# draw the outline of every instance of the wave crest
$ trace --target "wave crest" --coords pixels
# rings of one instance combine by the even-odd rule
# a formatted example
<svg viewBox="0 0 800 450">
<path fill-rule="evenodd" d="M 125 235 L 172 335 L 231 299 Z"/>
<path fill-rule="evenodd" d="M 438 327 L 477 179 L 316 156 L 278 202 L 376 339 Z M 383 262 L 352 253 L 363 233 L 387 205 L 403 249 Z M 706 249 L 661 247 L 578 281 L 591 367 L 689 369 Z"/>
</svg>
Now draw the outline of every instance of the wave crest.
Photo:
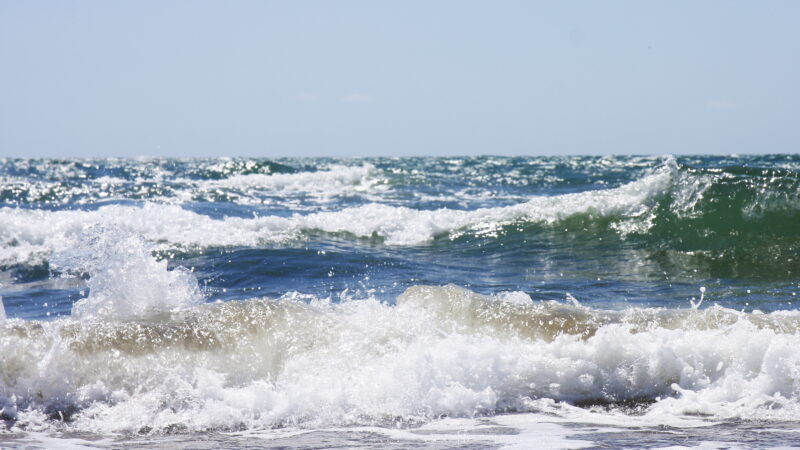
<svg viewBox="0 0 800 450">
<path fill-rule="evenodd" d="M 795 312 L 747 314 L 716 307 L 706 310 L 637 309 L 615 312 L 549 302 L 504 302 L 504 296 L 485 296 L 454 286 L 415 286 L 406 291 L 394 306 L 368 299 L 334 303 L 290 295 L 278 300 L 256 299 L 198 306 L 188 313 L 134 320 L 97 320 L 88 322 L 67 318 L 49 322 L 10 320 L 0 330 L 2 402 L 5 411 L 16 411 L 14 421 L 31 426 L 57 426 L 64 416 L 68 427 L 85 431 L 110 432 L 169 431 L 177 424 L 191 430 L 395 423 L 398 418 L 409 421 L 429 420 L 441 416 L 469 416 L 536 409 L 538 398 L 585 405 L 633 402 L 642 405 L 645 414 L 702 414 L 750 419 L 796 420 L 800 413 L 800 385 L 797 379 L 800 316 Z"/>
<path fill-rule="evenodd" d="M 397 246 L 416 246 L 451 240 L 458 247 L 461 237 L 487 239 L 516 245 L 530 235 L 541 236 L 538 243 L 607 240 L 627 249 L 642 250 L 647 258 L 671 274 L 702 272 L 713 277 L 791 278 L 800 274 L 800 227 L 800 178 L 795 171 L 772 169 L 743 171 L 681 167 L 671 158 L 642 178 L 619 187 L 551 196 L 537 196 L 515 205 L 467 210 L 442 209 L 424 210 L 373 202 L 339 210 L 287 216 L 234 217 L 212 218 L 181 206 L 150 203 L 141 206 L 106 205 L 93 211 L 49 211 L 0 208 L 0 265 L 41 261 L 63 240 L 79 233 L 86 226 L 96 224 L 137 234 L 163 248 L 195 248 L 272 245 L 302 239 L 319 232 L 342 235 Z M 298 189 L 305 189 L 315 174 L 241 175 L 258 187 L 264 177 L 287 188 L 302 178 Z M 366 167 L 326 171 L 333 181 L 347 186 L 372 168 Z M 212 182 L 242 184 L 238 177 Z"/>
</svg>

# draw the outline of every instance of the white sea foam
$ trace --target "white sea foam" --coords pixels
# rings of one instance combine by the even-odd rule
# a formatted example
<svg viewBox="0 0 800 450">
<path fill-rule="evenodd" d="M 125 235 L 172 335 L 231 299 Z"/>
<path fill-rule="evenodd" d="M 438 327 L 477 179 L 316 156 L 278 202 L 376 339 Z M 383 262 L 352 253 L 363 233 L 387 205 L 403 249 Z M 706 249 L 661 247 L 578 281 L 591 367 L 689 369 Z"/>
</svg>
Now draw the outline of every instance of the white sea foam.
<svg viewBox="0 0 800 450">
<path fill-rule="evenodd" d="M 588 439 L 581 439 L 581 434 L 586 431 L 562 425 L 558 419 L 542 414 L 530 413 L 510 416 L 503 416 L 491 419 L 457 419 L 449 418 L 437 420 L 414 429 L 378 427 L 355 427 L 324 429 L 330 433 L 345 432 L 360 432 L 380 435 L 403 442 L 432 442 L 448 444 L 456 443 L 475 447 L 496 445 L 503 449 L 574 449 L 590 447 L 594 444 Z M 261 433 L 247 433 L 250 436 L 272 439 L 283 436 L 280 431 L 272 435 Z M 614 432 L 623 430 L 614 429 L 606 431 Z M 497 433 L 498 429 L 504 432 Z M 597 432 L 596 428 L 591 430 Z"/>
<path fill-rule="evenodd" d="M 617 227 L 624 233 L 635 227 L 647 226 L 647 215 L 651 214 L 648 200 L 665 192 L 669 188 L 675 167 L 668 163 L 648 176 L 618 188 L 547 197 L 535 197 L 525 202 L 505 207 L 485 208 L 469 211 L 445 209 L 421 210 L 375 203 L 339 210 L 287 217 L 272 216 L 247 218 L 230 217 L 216 220 L 175 205 L 147 203 L 143 207 L 112 205 L 89 211 L 53 211 L 0 208 L 0 265 L 43 259 L 62 242 L 80 234 L 85 227 L 97 225 L 122 230 L 142 236 L 150 242 L 188 247 L 247 246 L 297 239 L 305 231 L 318 230 L 331 233 L 345 233 L 360 237 L 381 237 L 390 245 L 420 245 L 446 233 L 454 236 L 466 232 L 490 234 L 507 225 L 520 222 L 552 223 L 579 213 L 595 214 L 601 216 L 616 214 L 625 218 Z"/>
<path fill-rule="evenodd" d="M 323 170 L 314 172 L 302 172 L 283 174 L 256 174 L 236 175 L 219 180 L 202 181 L 199 186 L 209 188 L 225 188 L 245 191 L 250 189 L 285 192 L 289 191 L 309 193 L 337 193 L 343 190 L 368 190 L 381 180 L 370 176 L 377 170 L 370 163 L 359 166 L 332 165 L 327 167 Z"/>
<path fill-rule="evenodd" d="M 176 180 L 177 186 L 183 186 L 177 196 L 186 200 L 198 196 L 225 193 L 231 202 L 245 205 L 291 201 L 296 210 L 303 206 L 294 200 L 301 197 L 304 203 L 317 204 L 324 204 L 339 196 L 348 195 L 357 195 L 368 199 L 379 200 L 379 194 L 389 189 L 384 179 L 373 165 L 367 164 L 356 166 L 348 166 L 335 164 L 314 172 L 306 172 L 267 174 L 249 174 L 235 175 L 218 180 L 202 180 L 180 179 Z"/>
<path fill-rule="evenodd" d="M 85 321 L 74 317 L 39 323 L 10 319 L 0 331 L 1 406 L 15 416 L 19 427 L 46 426 L 53 415 L 76 408 L 69 426 L 78 430 L 103 432 L 181 429 L 193 430 L 295 426 L 383 425 L 397 421 L 427 421 L 440 416 L 471 417 L 507 411 L 545 412 L 569 417 L 577 408 L 558 402 L 609 403 L 650 399 L 640 420 L 652 424 L 669 423 L 685 415 L 708 415 L 720 419 L 797 420 L 800 416 L 800 333 L 800 313 L 750 315 L 727 310 L 638 310 L 614 313 L 552 302 L 510 302 L 482 296 L 454 286 L 411 288 L 392 306 L 370 299 L 332 303 L 321 299 L 302 303 L 291 296 L 277 300 L 260 299 L 198 306 L 177 316 L 129 314 L 127 303 L 139 303 L 143 294 L 164 302 L 163 311 L 172 309 L 171 296 L 182 296 L 193 283 L 185 278 L 163 284 L 163 293 L 128 280 L 112 254 L 106 260 L 111 269 L 99 276 L 140 293 L 114 297 L 115 306 L 105 308 L 101 320 Z M 148 254 L 132 255 L 147 261 Z"/>
<path fill-rule="evenodd" d="M 149 242 L 193 247 L 251 245 L 257 245 L 262 242 L 279 241 L 294 238 L 296 231 L 290 219 L 276 217 L 267 217 L 255 219 L 229 218 L 218 220 L 186 210 L 179 206 L 149 203 L 141 207 L 113 205 L 102 207 L 93 211 L 56 211 L 28 210 L 4 208 L 0 212 L 0 236 L 4 244 L 0 253 L 0 260 L 4 264 L 26 261 L 34 261 L 46 257 L 51 251 L 63 247 L 65 242 L 71 242 L 83 233 L 85 228 L 95 226 L 140 235 Z"/>
</svg>

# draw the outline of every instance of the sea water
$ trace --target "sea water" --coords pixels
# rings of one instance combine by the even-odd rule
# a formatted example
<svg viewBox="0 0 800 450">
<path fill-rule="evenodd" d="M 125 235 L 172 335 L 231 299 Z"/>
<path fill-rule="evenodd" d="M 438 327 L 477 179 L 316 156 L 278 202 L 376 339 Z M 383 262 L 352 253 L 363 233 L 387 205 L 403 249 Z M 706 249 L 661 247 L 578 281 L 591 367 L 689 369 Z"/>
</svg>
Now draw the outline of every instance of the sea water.
<svg viewBox="0 0 800 450">
<path fill-rule="evenodd" d="M 2 159 L 0 167 L 0 447 L 323 447 L 394 448 L 791 447 L 800 441 L 800 155 L 708 157 L 527 157 L 312 159 Z"/>
</svg>

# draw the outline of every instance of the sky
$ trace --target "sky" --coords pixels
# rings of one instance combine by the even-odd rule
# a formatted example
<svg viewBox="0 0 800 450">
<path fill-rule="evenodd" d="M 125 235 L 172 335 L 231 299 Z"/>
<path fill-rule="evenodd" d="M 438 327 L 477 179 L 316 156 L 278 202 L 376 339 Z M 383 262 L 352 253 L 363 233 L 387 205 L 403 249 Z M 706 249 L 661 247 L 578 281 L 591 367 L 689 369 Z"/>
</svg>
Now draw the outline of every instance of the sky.
<svg viewBox="0 0 800 450">
<path fill-rule="evenodd" d="M 800 2 L 796 1 L 371 1 L 214 1 L 192 0 L 68 1 L 0 0 L 0 156 L 39 157 L 169 156 L 182 157 L 231 156 L 273 157 L 288 156 L 526 155 L 598 154 L 735 154 L 800 152 Z"/>
</svg>

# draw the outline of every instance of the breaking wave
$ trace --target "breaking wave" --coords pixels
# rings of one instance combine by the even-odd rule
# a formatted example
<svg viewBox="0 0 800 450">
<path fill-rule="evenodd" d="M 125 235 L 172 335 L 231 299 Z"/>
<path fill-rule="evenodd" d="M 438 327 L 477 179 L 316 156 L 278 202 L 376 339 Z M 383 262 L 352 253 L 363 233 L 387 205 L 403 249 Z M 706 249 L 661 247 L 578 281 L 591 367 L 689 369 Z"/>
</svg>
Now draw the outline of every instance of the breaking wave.
<svg viewBox="0 0 800 450">
<path fill-rule="evenodd" d="M 0 180 L 0 202 L 10 205 L 29 207 L 56 207 L 64 205 L 90 205 L 94 203 L 131 200 L 178 204 L 190 202 L 232 202 L 245 205 L 280 203 L 287 196 L 294 200 L 291 205 L 298 206 L 297 198 L 314 203 L 327 203 L 338 196 L 349 195 L 366 195 L 373 191 L 380 192 L 385 182 L 371 165 L 350 166 L 331 164 L 305 171 L 298 171 L 282 164 L 260 160 L 224 159 L 220 161 L 197 161 L 193 164 L 183 164 L 179 161 L 161 160 L 139 163 L 130 160 L 72 161 L 20 160 L 14 162 L 14 175 L 3 176 Z"/>
<path fill-rule="evenodd" d="M 586 406 L 637 407 L 643 414 L 670 415 L 700 414 L 728 418 L 796 421 L 800 412 L 800 358 L 798 354 L 800 317 L 797 313 L 747 314 L 715 307 L 704 310 L 634 309 L 620 313 L 552 302 L 535 302 L 518 292 L 513 303 L 500 296 L 483 296 L 455 286 L 414 286 L 397 299 L 395 307 L 369 298 L 338 303 L 291 293 L 279 299 L 254 299 L 202 305 L 178 311 L 166 306 L 162 311 L 133 319 L 105 315 L 64 318 L 49 322 L 10 320 L 0 330 L 2 414 L 20 428 L 62 428 L 104 433 L 119 432 L 137 433 L 368 424 L 427 421 L 443 416 L 468 417 L 514 411 L 538 411 L 543 399 Z"/>
<path fill-rule="evenodd" d="M 536 301 L 521 291 L 482 295 L 454 285 L 409 287 L 392 305 L 370 297 L 330 299 L 290 292 L 279 298 L 260 298 L 204 304 L 192 272 L 179 268 L 171 270 L 152 256 L 150 243 L 126 232 L 91 227 L 51 255 L 52 264 L 65 275 L 87 278 L 88 296 L 74 304 L 71 316 L 48 321 L 0 319 L 0 416 L 17 429 L 149 434 L 194 431 L 418 423 L 444 417 L 470 417 L 508 412 L 537 411 L 560 402 L 591 408 L 634 409 L 647 417 L 698 415 L 729 419 L 780 421 L 800 419 L 800 312 L 745 313 L 717 306 L 702 309 L 629 308 L 621 311 L 590 308 L 567 294 L 565 302 Z"/>
<path fill-rule="evenodd" d="M 775 168 L 759 170 L 730 167 L 723 169 L 698 169 L 680 166 L 671 159 L 638 180 L 618 187 L 558 195 L 533 197 L 523 202 L 507 206 L 461 210 L 444 208 L 428 210 L 377 203 L 368 203 L 339 210 L 304 214 L 214 218 L 180 205 L 148 202 L 141 206 L 107 205 L 91 211 L 69 210 L 52 211 L 11 208 L 0 209 L 0 265 L 45 261 L 48 254 L 90 224 L 130 231 L 163 248 L 196 248 L 267 245 L 302 239 L 319 232 L 372 240 L 393 246 L 426 245 L 434 241 L 457 240 L 463 236 L 512 241 L 528 235 L 542 235 L 552 240 L 573 239 L 576 234 L 584 240 L 600 237 L 618 241 L 624 247 L 646 249 L 648 258 L 675 270 L 702 268 L 715 276 L 792 277 L 800 273 L 800 177 L 796 171 Z M 321 191 L 335 191 L 335 186 L 352 186 L 372 169 L 366 166 L 321 172 L 267 175 L 251 174 L 206 181 L 218 187 L 229 186 L 243 191 L 260 186 L 301 191 L 319 180 Z M 358 185 L 368 191 L 372 182 Z"/>
</svg>

